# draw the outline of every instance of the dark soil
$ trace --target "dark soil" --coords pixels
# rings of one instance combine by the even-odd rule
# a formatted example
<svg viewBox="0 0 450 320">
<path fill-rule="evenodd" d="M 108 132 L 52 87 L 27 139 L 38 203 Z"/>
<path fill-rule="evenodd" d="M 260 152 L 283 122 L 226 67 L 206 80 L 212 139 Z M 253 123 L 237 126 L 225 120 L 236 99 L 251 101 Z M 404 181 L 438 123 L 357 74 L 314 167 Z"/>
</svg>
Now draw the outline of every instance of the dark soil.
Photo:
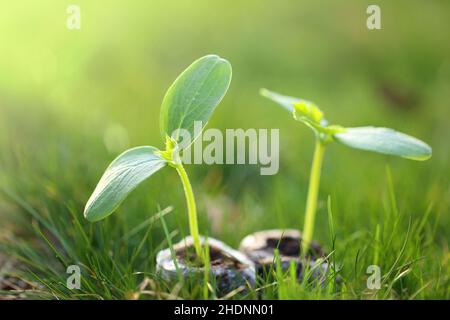
<svg viewBox="0 0 450 320">
<path fill-rule="evenodd" d="M 299 238 L 289 237 L 282 237 L 281 239 L 277 238 L 268 238 L 266 241 L 267 249 L 271 251 L 275 249 L 279 250 L 281 256 L 292 257 L 299 257 L 301 252 L 301 241 Z M 312 241 L 308 255 L 313 258 L 323 257 L 324 253 L 320 245 Z"/>
<path fill-rule="evenodd" d="M 281 268 L 284 272 L 290 268 L 292 262 L 295 262 L 296 274 L 297 279 L 303 279 L 304 265 L 308 259 L 315 262 L 318 258 L 326 256 L 320 245 L 316 242 L 312 242 L 309 250 L 306 256 L 306 260 L 302 259 L 301 248 L 301 238 L 290 236 L 283 236 L 282 238 L 276 237 L 267 237 L 265 240 L 265 246 L 259 249 L 255 250 L 255 252 L 265 252 L 267 257 L 255 260 L 257 274 L 263 278 L 270 279 L 272 272 L 276 267 L 274 263 L 274 250 L 278 249 L 280 258 Z M 316 276 L 312 278 L 317 278 L 321 277 L 320 269 Z"/>
<path fill-rule="evenodd" d="M 222 251 L 217 248 L 210 246 L 209 249 L 209 259 L 211 267 L 215 267 L 243 269 L 247 267 L 241 263 L 237 260 L 230 256 L 229 256 Z M 179 249 L 176 252 L 177 259 L 187 265 L 195 267 L 203 267 L 204 265 L 200 258 L 196 254 L 193 246 L 185 248 Z"/>
</svg>

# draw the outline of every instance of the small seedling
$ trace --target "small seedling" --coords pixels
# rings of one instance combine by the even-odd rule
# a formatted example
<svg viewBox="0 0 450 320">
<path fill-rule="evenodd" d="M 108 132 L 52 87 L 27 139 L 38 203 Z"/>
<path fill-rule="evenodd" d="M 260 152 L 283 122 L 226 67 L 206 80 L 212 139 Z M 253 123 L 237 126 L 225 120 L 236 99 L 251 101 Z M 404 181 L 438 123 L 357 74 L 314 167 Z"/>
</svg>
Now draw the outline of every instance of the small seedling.
<svg viewBox="0 0 450 320">
<path fill-rule="evenodd" d="M 308 251 L 313 235 L 322 163 L 326 144 L 335 141 L 347 146 L 354 148 L 386 154 L 398 156 L 413 160 L 426 160 L 430 158 L 432 153 L 432 148 L 425 143 L 415 138 L 388 128 L 376 127 L 369 126 L 365 127 L 346 128 L 336 125 L 329 125 L 322 112 L 317 105 L 312 102 L 297 98 L 278 94 L 265 89 L 261 89 L 261 95 L 277 103 L 293 114 L 294 119 L 303 123 L 313 130 L 316 142 L 310 176 L 303 231 L 302 251 L 305 255 Z"/>
<path fill-rule="evenodd" d="M 201 121 L 204 126 L 227 91 L 231 80 L 232 70 L 229 62 L 215 55 L 208 55 L 197 60 L 193 63 L 179 76 L 168 90 L 162 102 L 160 118 L 160 128 L 165 141 L 165 150 L 163 151 L 151 146 L 143 146 L 130 149 L 124 152 L 115 159 L 106 170 L 86 205 L 84 215 L 91 222 L 101 220 L 114 212 L 125 199 L 139 184 L 159 170 L 167 165 L 175 169 L 178 173 L 182 183 L 187 203 L 190 233 L 193 239 L 195 251 L 198 257 L 203 257 L 199 235 L 196 206 L 194 195 L 188 176 L 183 166 L 180 153 L 189 146 L 181 147 L 179 139 L 180 130 L 187 130 L 191 135 L 193 142 L 200 132 L 194 132 L 194 121 Z"/>
</svg>

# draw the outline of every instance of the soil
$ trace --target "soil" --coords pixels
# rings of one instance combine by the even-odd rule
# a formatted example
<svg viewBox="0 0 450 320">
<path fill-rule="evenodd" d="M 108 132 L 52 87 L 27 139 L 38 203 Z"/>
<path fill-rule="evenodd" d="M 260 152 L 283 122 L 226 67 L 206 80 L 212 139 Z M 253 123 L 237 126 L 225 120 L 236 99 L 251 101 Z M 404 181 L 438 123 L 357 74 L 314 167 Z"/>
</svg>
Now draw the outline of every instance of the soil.
<svg viewBox="0 0 450 320">
<path fill-rule="evenodd" d="M 245 269 L 247 266 L 241 263 L 233 257 L 227 255 L 222 251 L 210 245 L 209 250 L 209 260 L 212 267 L 230 268 L 241 269 Z M 199 258 L 195 252 L 193 247 L 191 246 L 186 248 L 186 247 L 176 250 L 176 254 L 177 260 L 181 261 L 187 265 L 190 265 L 196 267 L 204 267 L 203 262 Z"/>
<path fill-rule="evenodd" d="M 301 251 L 301 233 L 294 230 L 266 230 L 248 236 L 241 243 L 241 252 L 245 253 L 255 262 L 257 274 L 265 278 L 272 276 L 272 271 L 276 267 L 274 263 L 275 259 L 274 254 L 275 249 L 278 249 L 280 258 L 281 269 L 285 271 L 289 269 L 293 261 L 296 265 L 296 273 L 297 279 L 303 279 L 305 264 L 312 265 L 320 258 L 325 257 L 325 253 L 322 248 L 317 242 L 313 241 L 307 254 L 306 255 L 306 260 Z M 323 279 L 326 272 L 327 262 L 323 262 L 320 268 L 313 270 L 312 278 L 319 279 Z"/>
<path fill-rule="evenodd" d="M 211 238 L 207 240 L 202 237 L 200 239 L 203 246 L 203 251 L 209 251 L 209 257 L 206 259 L 209 264 L 209 270 L 216 283 L 218 295 L 222 296 L 234 290 L 238 289 L 243 292 L 249 288 L 254 286 L 256 282 L 255 275 L 255 267 L 253 262 L 240 252 L 229 247 L 221 241 Z M 157 256 L 157 268 L 163 278 L 169 281 L 177 281 L 179 276 L 179 270 L 186 277 L 203 275 L 205 268 L 204 262 L 197 255 L 194 248 L 192 237 L 187 237 L 177 243 L 170 249 L 165 249 L 159 252 Z M 171 252 L 175 253 L 175 262 L 172 258 Z M 177 262 L 178 266 L 174 263 Z"/>
<path fill-rule="evenodd" d="M 275 249 L 279 249 L 280 255 L 294 258 L 300 256 L 301 246 L 301 241 L 299 238 L 289 237 L 284 237 L 280 239 L 278 238 L 266 238 L 266 248 L 262 248 L 262 251 L 266 249 L 272 251 Z M 316 258 L 320 257 L 324 255 L 324 253 L 320 245 L 314 242 L 313 242 L 309 251 L 308 254 L 311 258 Z"/>
</svg>

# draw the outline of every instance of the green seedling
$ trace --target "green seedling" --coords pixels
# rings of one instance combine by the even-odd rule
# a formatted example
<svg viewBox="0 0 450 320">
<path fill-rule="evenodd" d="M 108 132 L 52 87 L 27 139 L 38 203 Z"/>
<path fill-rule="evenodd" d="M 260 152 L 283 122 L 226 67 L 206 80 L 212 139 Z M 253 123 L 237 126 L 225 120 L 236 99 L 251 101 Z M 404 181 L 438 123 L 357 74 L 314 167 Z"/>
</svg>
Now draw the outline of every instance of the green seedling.
<svg viewBox="0 0 450 320">
<path fill-rule="evenodd" d="M 286 96 L 264 89 L 260 90 L 261 95 L 277 103 L 293 114 L 294 119 L 303 123 L 314 131 L 316 141 L 310 176 L 303 231 L 302 248 L 302 253 L 307 254 L 313 235 L 315 218 L 320 181 L 321 169 L 325 148 L 327 144 L 334 141 L 353 148 L 376 152 L 384 154 L 393 155 L 413 160 L 426 160 L 430 158 L 432 153 L 432 148 L 425 143 L 415 138 L 388 128 L 376 127 L 375 126 L 346 128 L 338 125 L 329 125 L 322 112 L 317 105 L 312 102 L 294 97 Z"/>
<path fill-rule="evenodd" d="M 92 222 L 100 220 L 114 212 L 130 193 L 142 182 L 165 166 L 175 168 L 182 182 L 187 203 L 190 233 L 193 239 L 195 251 L 198 257 L 202 257 L 202 250 L 199 235 L 196 205 L 192 188 L 186 172 L 181 161 L 181 152 L 190 146 L 181 147 L 179 136 L 180 130 L 186 130 L 192 137 L 191 144 L 201 132 L 194 132 L 194 121 L 201 121 L 204 127 L 211 115 L 226 93 L 231 80 L 232 70 L 229 62 L 215 55 L 208 55 L 197 60 L 188 67 L 175 81 L 168 90 L 162 102 L 160 118 L 160 128 L 165 141 L 165 150 L 160 150 L 151 146 L 142 146 L 133 148 L 124 152 L 115 159 L 106 170 L 86 205 L 84 213 L 85 218 Z"/>
</svg>

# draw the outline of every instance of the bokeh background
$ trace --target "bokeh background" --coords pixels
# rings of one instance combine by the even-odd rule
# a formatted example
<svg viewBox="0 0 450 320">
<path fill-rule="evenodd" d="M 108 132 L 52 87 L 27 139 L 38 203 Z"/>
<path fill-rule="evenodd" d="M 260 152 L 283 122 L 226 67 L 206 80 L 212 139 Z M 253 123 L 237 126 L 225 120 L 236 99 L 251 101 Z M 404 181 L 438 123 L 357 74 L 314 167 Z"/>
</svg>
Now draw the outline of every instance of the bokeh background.
<svg viewBox="0 0 450 320">
<path fill-rule="evenodd" d="M 417 162 L 354 150 L 338 145 L 329 146 L 324 164 L 315 238 L 328 248 L 330 244 L 326 200 L 329 194 L 333 203 L 338 246 L 349 250 L 340 254 L 353 256 L 364 247 L 361 237 L 374 232 L 377 224 L 383 227 L 389 207 L 387 172 L 391 172 L 399 214 L 413 221 L 419 221 L 429 208 L 428 222 L 435 233 L 429 258 L 436 257 L 447 270 L 450 217 L 450 167 L 449 163 L 450 113 L 450 3 L 446 1 L 276 1 L 259 0 L 237 1 L 178 0 L 126 1 L 6 1 L 0 4 L 0 238 L 7 243 L 16 242 L 34 243 L 29 210 L 43 216 L 58 227 L 78 216 L 86 229 L 91 227 L 81 219 L 84 205 L 103 171 L 113 158 L 128 147 L 143 145 L 164 146 L 159 131 L 159 108 L 165 92 L 177 75 L 194 60 L 211 52 L 228 59 L 233 67 L 233 80 L 227 95 L 211 119 L 208 127 L 227 128 L 280 128 L 280 170 L 276 176 L 259 176 L 259 167 L 242 165 L 192 166 L 187 167 L 197 196 L 202 232 L 221 239 L 235 247 L 247 233 L 266 228 L 301 227 L 313 144 L 312 133 L 274 104 L 258 95 L 259 88 L 263 87 L 316 102 L 332 122 L 346 126 L 387 126 L 420 138 L 433 146 L 433 158 L 426 162 Z M 162 207 L 173 205 L 174 211 L 166 217 L 169 229 L 179 231 L 178 238 L 187 233 L 187 219 L 182 189 L 175 172 L 163 170 L 139 187 L 107 223 L 115 226 L 118 234 L 137 225 Z M 381 6 L 382 30 L 368 30 L 366 8 L 370 3 Z M 81 7 L 81 30 L 66 29 L 67 7 L 71 3 Z M 156 243 L 165 237 L 159 224 L 150 234 Z M 406 229 L 398 229 L 395 234 L 402 238 Z"/>
</svg>

